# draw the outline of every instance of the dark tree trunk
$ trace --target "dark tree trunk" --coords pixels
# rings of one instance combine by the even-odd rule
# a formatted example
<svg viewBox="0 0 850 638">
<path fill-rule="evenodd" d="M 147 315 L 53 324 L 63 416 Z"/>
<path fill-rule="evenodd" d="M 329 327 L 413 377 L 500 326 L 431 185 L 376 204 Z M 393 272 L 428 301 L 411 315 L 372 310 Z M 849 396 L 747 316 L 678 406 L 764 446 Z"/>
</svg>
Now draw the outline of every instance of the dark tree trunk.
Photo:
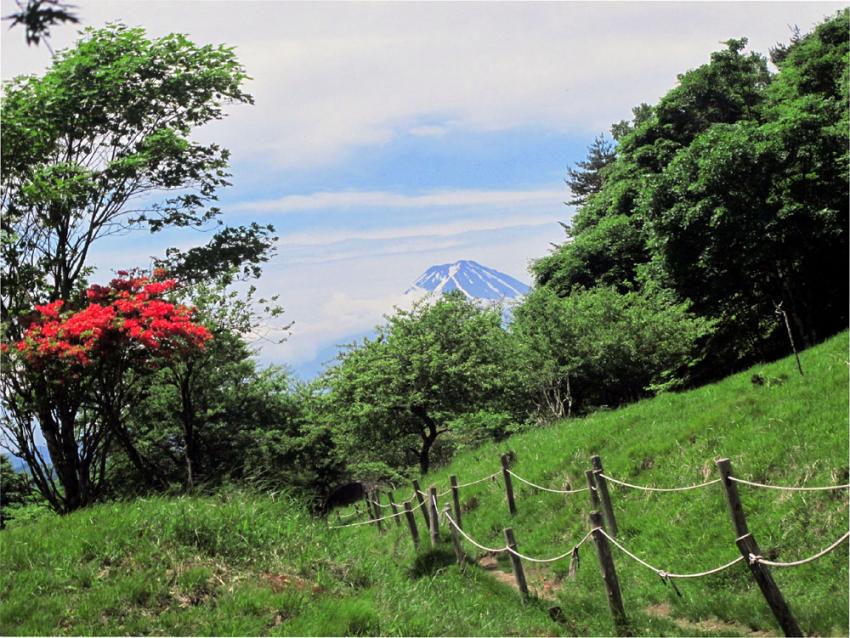
<svg viewBox="0 0 850 638">
<path fill-rule="evenodd" d="M 422 443 L 419 452 L 419 458 L 420 472 L 423 476 L 429 471 L 430 465 L 430 451 L 439 434 L 446 430 L 439 430 L 436 423 L 430 416 L 425 408 L 421 406 L 415 406 L 410 409 L 422 422 L 424 426 L 420 433 L 422 439 Z"/>
<path fill-rule="evenodd" d="M 199 451 L 196 438 L 195 421 L 195 411 L 191 388 L 192 366 L 188 363 L 186 374 L 181 380 L 180 387 L 182 408 L 181 413 L 181 419 L 183 427 L 184 447 L 184 452 L 186 467 L 187 487 L 190 491 L 194 489 L 195 479 L 200 467 Z"/>
</svg>

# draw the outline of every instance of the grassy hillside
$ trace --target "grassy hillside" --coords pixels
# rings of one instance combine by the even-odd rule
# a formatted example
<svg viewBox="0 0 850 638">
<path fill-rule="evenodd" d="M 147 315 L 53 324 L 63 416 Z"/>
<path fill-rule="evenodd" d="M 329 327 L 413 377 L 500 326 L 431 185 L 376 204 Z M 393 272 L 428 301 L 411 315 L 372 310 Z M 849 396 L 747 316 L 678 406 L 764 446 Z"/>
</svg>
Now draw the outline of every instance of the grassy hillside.
<svg viewBox="0 0 850 638">
<path fill-rule="evenodd" d="M 0 628 L 4 634 L 223 634 L 610 635 L 613 631 L 592 545 L 584 545 L 576 580 L 566 577 L 568 561 L 526 570 L 541 598 L 523 604 L 508 583 L 478 566 L 456 567 L 449 547 L 414 555 L 407 530 L 389 522 L 381 536 L 371 525 L 334 530 L 313 519 L 288 498 L 234 493 L 207 498 L 150 499 L 104 505 L 63 517 L 47 517 L 23 523 L 0 534 Z M 805 377 L 800 377 L 791 358 L 751 370 L 688 393 L 668 394 L 621 409 L 564 422 L 459 456 L 452 465 L 426 478 L 444 489 L 453 473 L 464 483 L 497 471 L 500 451 L 516 451 L 516 473 L 547 486 L 582 485 L 591 454 L 600 453 L 609 475 L 642 485 L 677 486 L 715 478 L 714 459 L 728 455 L 738 476 L 762 482 L 818 485 L 848 482 L 848 334 L 844 333 L 801 354 Z M 637 635 L 736 635 L 780 633 L 743 563 L 712 577 L 678 582 L 681 597 L 653 573 L 613 550 L 627 613 Z M 621 543 L 656 566 L 675 572 L 694 572 L 719 565 L 739 556 L 719 485 L 682 493 L 652 494 L 612 487 Z M 568 496 L 542 493 L 515 482 L 519 512 L 511 519 L 499 484 L 487 482 L 462 490 L 465 529 L 485 545 L 503 546 L 502 527 L 513 526 L 521 552 L 540 557 L 562 554 L 587 532 L 588 494 Z M 838 538 L 848 526 L 846 492 L 785 493 L 739 486 L 751 529 L 764 554 L 783 562 L 809 556 Z M 846 545 L 815 563 L 773 573 L 804 631 L 821 635 L 848 635 L 848 554 Z M 564 616 L 553 621 L 548 609 L 559 605 Z M 510 568 L 503 556 L 495 567 L 500 574 Z"/>
</svg>

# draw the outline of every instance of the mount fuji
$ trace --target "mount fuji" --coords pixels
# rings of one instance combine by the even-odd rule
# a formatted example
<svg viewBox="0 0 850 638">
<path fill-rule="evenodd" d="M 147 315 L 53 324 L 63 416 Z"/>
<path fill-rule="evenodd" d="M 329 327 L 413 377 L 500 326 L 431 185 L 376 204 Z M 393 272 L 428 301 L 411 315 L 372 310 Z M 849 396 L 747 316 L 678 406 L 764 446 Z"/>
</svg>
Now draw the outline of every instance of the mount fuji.
<svg viewBox="0 0 850 638">
<path fill-rule="evenodd" d="M 460 260 L 450 264 L 434 265 L 427 269 L 405 293 L 405 295 L 418 296 L 428 294 L 438 295 L 456 290 L 462 292 L 467 298 L 490 301 L 516 301 L 530 290 L 529 286 L 508 275 L 470 260 Z"/>
</svg>

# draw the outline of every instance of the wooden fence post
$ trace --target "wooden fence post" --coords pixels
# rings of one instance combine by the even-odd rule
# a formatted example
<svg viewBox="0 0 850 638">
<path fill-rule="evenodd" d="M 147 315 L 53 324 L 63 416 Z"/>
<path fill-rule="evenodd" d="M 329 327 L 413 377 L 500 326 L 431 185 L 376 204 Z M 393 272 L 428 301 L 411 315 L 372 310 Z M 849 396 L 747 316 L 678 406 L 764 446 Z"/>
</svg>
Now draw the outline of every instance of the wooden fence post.
<svg viewBox="0 0 850 638">
<path fill-rule="evenodd" d="M 394 501 L 394 496 L 392 491 L 388 491 L 388 496 L 391 509 L 397 527 L 401 527 L 401 523 L 398 509 Z"/>
<path fill-rule="evenodd" d="M 529 592 L 521 560 L 519 557 L 510 552 L 508 552 L 511 561 L 514 574 L 518 588 L 524 601 L 529 598 Z M 518 551 L 516 542 L 512 528 L 504 528 L 504 535 L 507 546 L 515 551 Z"/>
<path fill-rule="evenodd" d="M 589 514 L 593 540 L 597 550 L 601 573 L 607 596 L 609 608 L 616 628 L 620 633 L 625 633 L 627 629 L 627 622 L 618 580 L 615 569 L 610 547 L 606 536 L 598 529 L 602 527 L 602 516 L 598 511 L 594 511 Z"/>
<path fill-rule="evenodd" d="M 746 518 L 738 492 L 736 483 L 731 480 L 732 472 L 731 461 L 727 458 L 717 460 L 716 465 L 720 474 L 722 487 L 723 487 L 730 515 L 735 532 L 736 539 L 749 534 Z"/>
<path fill-rule="evenodd" d="M 412 482 L 415 496 L 418 501 L 424 521 L 427 530 L 430 526 L 430 520 L 428 514 L 428 510 L 425 505 L 425 501 L 423 495 L 424 494 L 420 487 L 418 480 L 413 480 Z"/>
<path fill-rule="evenodd" d="M 589 491 L 589 495 L 591 507 L 591 511 L 595 511 L 600 509 L 600 504 L 595 482 L 593 470 L 586 470 L 585 474 Z"/>
<path fill-rule="evenodd" d="M 458 564 L 462 566 L 464 565 L 465 558 L 458 532 L 453 524 L 446 518 L 451 535 L 452 543 Z M 447 502 L 444 509 L 446 515 L 450 515 L 450 506 Z"/>
<path fill-rule="evenodd" d="M 404 509 L 407 522 L 412 538 L 415 550 L 419 548 L 419 536 L 412 509 L 409 500 L 404 502 Z"/>
<path fill-rule="evenodd" d="M 458 527 L 462 529 L 461 511 L 459 499 L 459 492 L 458 483 L 456 475 L 451 475 L 450 479 L 454 512 L 454 519 Z"/>
<path fill-rule="evenodd" d="M 617 525 L 608 489 L 607 482 L 603 475 L 603 468 L 601 458 L 597 455 L 591 456 L 591 458 L 598 495 L 605 518 L 607 524 L 606 529 L 611 536 L 616 538 L 618 533 Z"/>
<path fill-rule="evenodd" d="M 716 462 L 734 530 L 736 535 L 736 543 L 771 610 L 786 636 L 803 636 L 802 632 L 774 580 L 768 567 L 757 562 L 750 562 L 750 555 L 759 556 L 760 552 L 756 540 L 749 531 L 745 514 L 735 482 L 730 478 L 733 476 L 731 462 L 727 457 Z"/>
<path fill-rule="evenodd" d="M 509 510 L 512 516 L 516 514 L 516 508 L 510 473 L 509 472 L 509 462 L 507 454 L 503 454 L 501 457 L 502 472 L 505 486 Z"/>
<path fill-rule="evenodd" d="M 768 567 L 758 562 L 750 560 L 750 555 L 759 556 L 760 552 L 755 540 L 750 533 L 737 538 L 736 542 L 758 585 L 779 624 L 786 636 L 803 637 L 803 633 L 792 614 L 781 592 L 776 584 Z"/>
<path fill-rule="evenodd" d="M 440 539 L 439 536 L 439 525 L 437 505 L 437 490 L 435 485 L 431 485 L 429 489 L 427 506 L 429 514 L 429 524 L 431 543 L 432 547 L 437 547 Z"/>
<path fill-rule="evenodd" d="M 380 508 L 378 504 L 379 500 L 379 495 L 376 491 L 371 493 L 369 501 L 372 509 L 374 521 L 377 528 L 379 532 L 382 532 L 383 530 L 381 519 L 381 512 Z"/>
</svg>

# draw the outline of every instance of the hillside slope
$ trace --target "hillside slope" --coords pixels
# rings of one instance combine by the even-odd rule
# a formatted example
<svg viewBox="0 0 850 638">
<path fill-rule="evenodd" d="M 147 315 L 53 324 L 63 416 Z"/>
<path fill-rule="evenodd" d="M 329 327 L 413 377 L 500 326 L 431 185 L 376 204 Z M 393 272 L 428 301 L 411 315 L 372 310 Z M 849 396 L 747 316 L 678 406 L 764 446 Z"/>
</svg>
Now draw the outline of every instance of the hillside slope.
<svg viewBox="0 0 850 638">
<path fill-rule="evenodd" d="M 449 546 L 415 555 L 406 527 L 386 521 L 382 535 L 370 524 L 335 530 L 309 517 L 290 499 L 237 493 L 207 498 L 150 499 L 103 505 L 62 518 L 50 517 L 18 525 L 0 534 L 0 626 L 5 634 L 247 634 L 330 635 L 354 634 L 459 635 L 611 635 L 613 631 L 593 547 L 585 544 L 575 581 L 567 576 L 568 560 L 526 568 L 531 584 L 542 597 L 523 605 L 504 574 L 497 578 L 478 566 L 457 567 Z M 787 486 L 848 483 L 848 334 L 844 333 L 801 354 L 805 376 L 800 378 L 792 358 L 764 365 L 687 393 L 667 394 L 621 409 L 563 422 L 459 455 L 452 465 L 426 477 L 443 491 L 452 473 L 463 483 L 497 472 L 501 451 L 516 451 L 515 472 L 544 486 L 582 485 L 591 454 L 601 454 L 608 475 L 633 483 L 663 487 L 700 483 L 715 477 L 714 459 L 729 456 L 739 477 Z M 740 563 L 717 575 L 677 582 L 681 597 L 659 577 L 614 549 L 627 617 L 637 635 L 774 635 L 780 632 L 746 567 Z M 724 564 L 739 555 L 719 484 L 682 493 L 650 493 L 611 487 L 622 543 L 639 556 L 671 572 L 694 572 Z M 566 552 L 587 533 L 588 494 L 551 495 L 515 481 L 518 513 L 510 518 L 500 484 L 488 481 L 460 490 L 466 531 L 485 545 L 503 547 L 502 528 L 512 526 L 522 553 L 547 558 Z M 847 492 L 782 492 L 741 486 L 740 491 L 751 529 L 765 555 L 782 562 L 810 556 L 839 537 L 848 528 Z M 799 568 L 774 570 L 775 578 L 804 632 L 822 635 L 848 634 L 848 556 L 846 544 L 824 558 Z M 505 557 L 490 561 L 500 573 L 509 569 Z M 397 499 L 411 490 L 397 488 Z"/>
</svg>

